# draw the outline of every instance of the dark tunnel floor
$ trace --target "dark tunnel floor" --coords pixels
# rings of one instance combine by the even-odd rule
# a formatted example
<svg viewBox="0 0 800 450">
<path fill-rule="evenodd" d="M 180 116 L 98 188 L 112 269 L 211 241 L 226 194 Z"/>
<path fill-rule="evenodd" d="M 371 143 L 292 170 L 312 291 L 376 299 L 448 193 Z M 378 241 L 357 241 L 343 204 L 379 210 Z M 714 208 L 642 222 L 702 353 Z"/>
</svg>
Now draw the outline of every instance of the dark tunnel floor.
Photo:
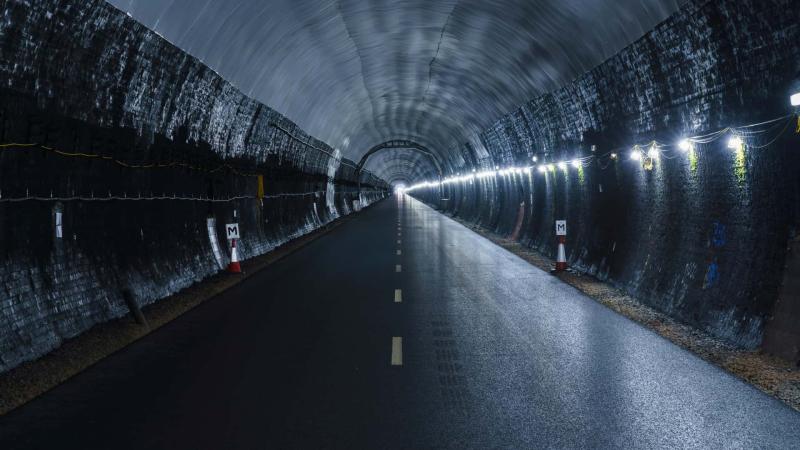
<svg viewBox="0 0 800 450">
<path fill-rule="evenodd" d="M 327 235 L 0 420 L 0 448 L 388 448 L 677 447 L 790 448 L 800 443 L 800 414 L 737 379 L 615 313 L 425 205 L 406 197 L 382 202 Z"/>
</svg>

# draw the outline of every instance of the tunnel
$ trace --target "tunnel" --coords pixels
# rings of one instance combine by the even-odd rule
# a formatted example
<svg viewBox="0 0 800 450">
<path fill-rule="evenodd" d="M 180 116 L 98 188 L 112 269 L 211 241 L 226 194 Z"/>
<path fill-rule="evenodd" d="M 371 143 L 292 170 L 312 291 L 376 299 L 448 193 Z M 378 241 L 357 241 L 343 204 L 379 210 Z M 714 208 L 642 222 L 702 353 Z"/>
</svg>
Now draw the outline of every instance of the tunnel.
<svg viewBox="0 0 800 450">
<path fill-rule="evenodd" d="M 277 449 L 800 448 L 800 3 L 790 0 L 0 0 L 0 364 L 0 449 Z"/>
</svg>

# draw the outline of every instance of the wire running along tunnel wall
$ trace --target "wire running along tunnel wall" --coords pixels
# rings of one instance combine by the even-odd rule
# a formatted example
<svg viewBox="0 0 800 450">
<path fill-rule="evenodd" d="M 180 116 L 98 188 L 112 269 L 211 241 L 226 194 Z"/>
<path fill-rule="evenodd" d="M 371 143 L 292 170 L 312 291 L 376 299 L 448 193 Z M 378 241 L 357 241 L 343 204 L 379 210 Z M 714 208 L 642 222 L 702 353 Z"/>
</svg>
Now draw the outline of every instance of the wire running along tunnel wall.
<svg viewBox="0 0 800 450">
<path fill-rule="evenodd" d="M 462 147 L 464 155 L 479 155 L 476 165 L 457 168 L 463 180 L 446 183 L 441 196 L 431 188 L 420 188 L 410 193 L 446 212 L 509 237 L 513 235 L 522 211 L 523 220 L 517 240 L 554 257 L 556 249 L 554 220 L 568 220 L 567 255 L 572 267 L 611 281 L 648 305 L 737 345 L 752 348 L 760 344 L 778 295 L 788 239 L 798 232 L 800 205 L 798 118 L 792 116 L 788 97 L 800 87 L 800 10 L 792 0 L 742 0 L 687 2 L 679 12 L 606 62 L 562 88 L 532 100 L 499 120 L 481 135 L 483 148 Z M 522 170 L 471 178 L 468 174 L 494 170 L 495 166 Z M 800 333 L 793 331 L 783 347 L 800 346 Z M 691 149 L 679 142 L 696 136 Z M 658 143 L 651 159 L 650 152 L 654 141 Z M 736 135 L 743 143 L 729 142 Z M 749 124 L 760 125 L 729 130 Z"/>
<path fill-rule="evenodd" d="M 270 108 L 247 97 L 200 62 L 180 50 L 103 1 L 10 1 L 2 2 L 0 86 L 0 247 L 0 373 L 41 355 L 95 325 L 129 313 L 123 293 L 128 290 L 138 305 L 150 304 L 219 271 L 228 259 L 225 223 L 239 222 L 242 235 L 238 248 L 242 259 L 259 255 L 388 195 L 388 185 L 370 173 L 362 171 L 360 196 L 353 163 Z"/>
</svg>

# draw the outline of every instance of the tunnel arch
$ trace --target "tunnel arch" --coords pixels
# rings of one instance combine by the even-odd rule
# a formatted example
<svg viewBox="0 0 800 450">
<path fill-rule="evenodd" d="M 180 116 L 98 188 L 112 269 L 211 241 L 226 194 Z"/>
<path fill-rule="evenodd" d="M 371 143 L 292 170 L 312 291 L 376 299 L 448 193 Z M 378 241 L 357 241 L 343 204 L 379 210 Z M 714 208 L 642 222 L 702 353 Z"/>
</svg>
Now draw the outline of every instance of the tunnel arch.
<svg viewBox="0 0 800 450">
<path fill-rule="evenodd" d="M 371 172 L 391 185 L 396 186 L 400 184 L 411 185 L 422 181 L 438 179 L 439 175 L 435 167 L 428 156 L 420 152 L 410 149 L 394 149 L 394 150 L 376 153 L 365 163 L 364 172 Z"/>
<path fill-rule="evenodd" d="M 425 155 L 431 162 L 436 169 L 439 178 L 443 178 L 443 165 L 438 155 L 423 145 L 415 141 L 406 139 L 395 139 L 385 141 L 372 147 L 363 155 L 356 168 L 356 174 L 360 180 L 360 175 L 364 167 L 371 156 L 381 151 L 391 149 L 410 149 Z"/>
</svg>

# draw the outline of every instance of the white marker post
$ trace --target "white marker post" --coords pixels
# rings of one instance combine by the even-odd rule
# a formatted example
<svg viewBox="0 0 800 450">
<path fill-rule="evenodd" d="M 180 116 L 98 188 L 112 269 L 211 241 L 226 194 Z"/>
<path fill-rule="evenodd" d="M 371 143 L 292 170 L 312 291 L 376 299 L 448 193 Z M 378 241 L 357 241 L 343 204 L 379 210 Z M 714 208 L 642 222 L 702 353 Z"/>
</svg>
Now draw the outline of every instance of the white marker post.
<svg viewBox="0 0 800 450">
<path fill-rule="evenodd" d="M 231 243 L 231 259 L 230 263 L 228 267 L 228 272 L 233 273 L 242 273 L 241 266 L 239 262 L 238 253 L 236 249 L 236 240 L 240 238 L 239 229 L 238 223 L 234 223 L 225 225 L 227 238 Z"/>
<path fill-rule="evenodd" d="M 567 270 L 567 264 L 565 252 L 565 244 L 567 232 L 567 224 L 566 220 L 556 220 L 555 229 L 558 242 L 557 258 L 555 268 L 555 272 L 562 272 Z"/>
</svg>

